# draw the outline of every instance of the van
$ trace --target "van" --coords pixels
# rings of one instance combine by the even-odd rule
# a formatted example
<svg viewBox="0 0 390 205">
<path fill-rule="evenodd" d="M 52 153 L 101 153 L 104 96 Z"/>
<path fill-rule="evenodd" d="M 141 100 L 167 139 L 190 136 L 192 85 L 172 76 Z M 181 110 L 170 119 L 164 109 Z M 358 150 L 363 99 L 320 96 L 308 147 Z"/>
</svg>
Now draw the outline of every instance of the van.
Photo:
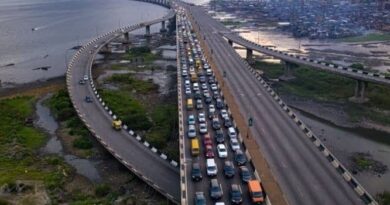
<svg viewBox="0 0 390 205">
<path fill-rule="evenodd" d="M 216 176 L 217 174 L 217 166 L 214 159 L 212 157 L 211 159 L 207 159 L 206 163 L 207 169 L 207 175 L 210 176 Z"/>
<path fill-rule="evenodd" d="M 249 180 L 248 183 L 248 189 L 250 194 L 251 200 L 254 203 L 260 203 L 264 202 L 264 198 L 263 193 L 260 182 L 257 180 Z"/>
<path fill-rule="evenodd" d="M 191 152 L 192 156 L 198 156 L 200 151 L 199 145 L 199 141 L 196 137 L 195 139 L 192 139 L 191 142 Z"/>
<path fill-rule="evenodd" d="M 230 138 L 237 138 L 237 135 L 234 127 L 229 127 L 228 130 L 228 134 Z"/>
<path fill-rule="evenodd" d="M 193 108 L 193 101 L 190 97 L 190 99 L 187 99 L 187 110 L 192 110 Z"/>
</svg>

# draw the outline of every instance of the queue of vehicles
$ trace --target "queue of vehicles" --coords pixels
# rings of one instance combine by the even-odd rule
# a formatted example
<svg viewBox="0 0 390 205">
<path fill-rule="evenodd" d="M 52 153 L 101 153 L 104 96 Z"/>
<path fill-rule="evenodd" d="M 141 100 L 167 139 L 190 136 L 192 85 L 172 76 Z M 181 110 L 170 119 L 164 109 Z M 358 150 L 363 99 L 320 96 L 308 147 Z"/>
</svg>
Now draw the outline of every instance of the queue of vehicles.
<svg viewBox="0 0 390 205">
<path fill-rule="evenodd" d="M 249 166 L 248 160 L 238 138 L 237 131 L 233 124 L 224 102 L 215 77 L 207 61 L 203 55 L 202 50 L 189 22 L 184 15 L 179 13 L 177 35 L 179 39 L 179 45 L 181 74 L 183 85 L 183 96 L 185 96 L 185 112 L 187 117 L 185 126 L 186 138 L 185 142 L 187 149 L 190 149 L 192 160 L 191 176 L 193 183 L 199 183 L 203 180 L 209 180 L 209 185 L 208 190 L 194 190 L 194 194 L 193 199 L 195 204 L 209 204 L 211 198 L 212 204 L 221 205 L 228 203 L 233 204 L 242 204 L 263 203 L 264 199 L 264 194 L 262 190 L 261 183 L 254 177 L 253 172 Z M 229 200 L 222 199 L 227 193 Z M 222 186 L 221 179 L 223 179 L 225 187 Z M 203 177 L 203 173 L 206 173 L 207 177 Z"/>
</svg>

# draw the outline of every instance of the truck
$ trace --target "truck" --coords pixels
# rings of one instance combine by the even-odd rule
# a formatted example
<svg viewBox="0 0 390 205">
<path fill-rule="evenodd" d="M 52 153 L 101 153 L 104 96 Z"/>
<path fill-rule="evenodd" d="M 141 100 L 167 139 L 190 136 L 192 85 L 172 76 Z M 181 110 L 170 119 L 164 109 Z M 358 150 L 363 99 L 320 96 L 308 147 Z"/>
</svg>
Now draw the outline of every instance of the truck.
<svg viewBox="0 0 390 205">
<path fill-rule="evenodd" d="M 122 121 L 120 120 L 113 120 L 112 123 L 112 127 L 116 130 L 120 130 L 122 125 Z"/>
<path fill-rule="evenodd" d="M 261 185 L 259 181 L 260 180 L 249 180 L 248 183 L 248 189 L 250 194 L 251 200 L 252 202 L 256 204 L 260 204 L 264 202 L 264 197 Z"/>
<path fill-rule="evenodd" d="M 193 83 L 198 81 L 198 76 L 195 72 L 191 72 L 190 74 L 191 78 L 191 82 L 193 82 Z"/>
</svg>

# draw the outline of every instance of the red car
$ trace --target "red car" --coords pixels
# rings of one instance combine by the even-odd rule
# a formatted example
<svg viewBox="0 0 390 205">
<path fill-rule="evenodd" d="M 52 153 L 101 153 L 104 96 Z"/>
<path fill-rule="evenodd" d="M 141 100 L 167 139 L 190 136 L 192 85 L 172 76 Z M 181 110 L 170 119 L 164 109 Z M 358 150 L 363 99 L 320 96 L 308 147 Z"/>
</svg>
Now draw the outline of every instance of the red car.
<svg viewBox="0 0 390 205">
<path fill-rule="evenodd" d="M 212 140 L 209 134 L 205 134 L 203 138 L 203 143 L 205 146 L 208 145 L 212 145 Z"/>
<path fill-rule="evenodd" d="M 205 154 L 206 158 L 213 158 L 214 156 L 214 154 L 213 149 L 211 145 L 206 145 L 205 148 Z"/>
</svg>

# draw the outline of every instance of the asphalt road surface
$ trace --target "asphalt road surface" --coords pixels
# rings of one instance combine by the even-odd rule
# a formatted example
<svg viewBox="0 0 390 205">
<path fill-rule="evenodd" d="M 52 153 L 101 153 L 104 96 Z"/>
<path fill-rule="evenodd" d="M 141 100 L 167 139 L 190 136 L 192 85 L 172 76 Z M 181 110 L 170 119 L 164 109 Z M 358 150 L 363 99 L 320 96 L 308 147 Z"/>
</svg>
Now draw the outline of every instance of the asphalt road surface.
<svg viewBox="0 0 390 205">
<path fill-rule="evenodd" d="M 238 105 L 245 119 L 249 118 L 249 114 L 253 117 L 254 121 L 251 131 L 262 151 L 284 194 L 285 194 L 289 204 L 294 205 L 332 204 L 355 205 L 363 203 L 358 196 L 317 149 L 300 129 L 288 116 L 272 98 L 256 78 L 245 68 L 246 66 L 241 58 L 222 36 L 218 32 L 222 25 L 214 20 L 199 7 L 185 5 L 199 26 L 201 32 L 204 36 L 208 49 L 212 51 L 212 56 L 219 70 L 226 72 L 225 86 L 228 86 Z"/>
</svg>

